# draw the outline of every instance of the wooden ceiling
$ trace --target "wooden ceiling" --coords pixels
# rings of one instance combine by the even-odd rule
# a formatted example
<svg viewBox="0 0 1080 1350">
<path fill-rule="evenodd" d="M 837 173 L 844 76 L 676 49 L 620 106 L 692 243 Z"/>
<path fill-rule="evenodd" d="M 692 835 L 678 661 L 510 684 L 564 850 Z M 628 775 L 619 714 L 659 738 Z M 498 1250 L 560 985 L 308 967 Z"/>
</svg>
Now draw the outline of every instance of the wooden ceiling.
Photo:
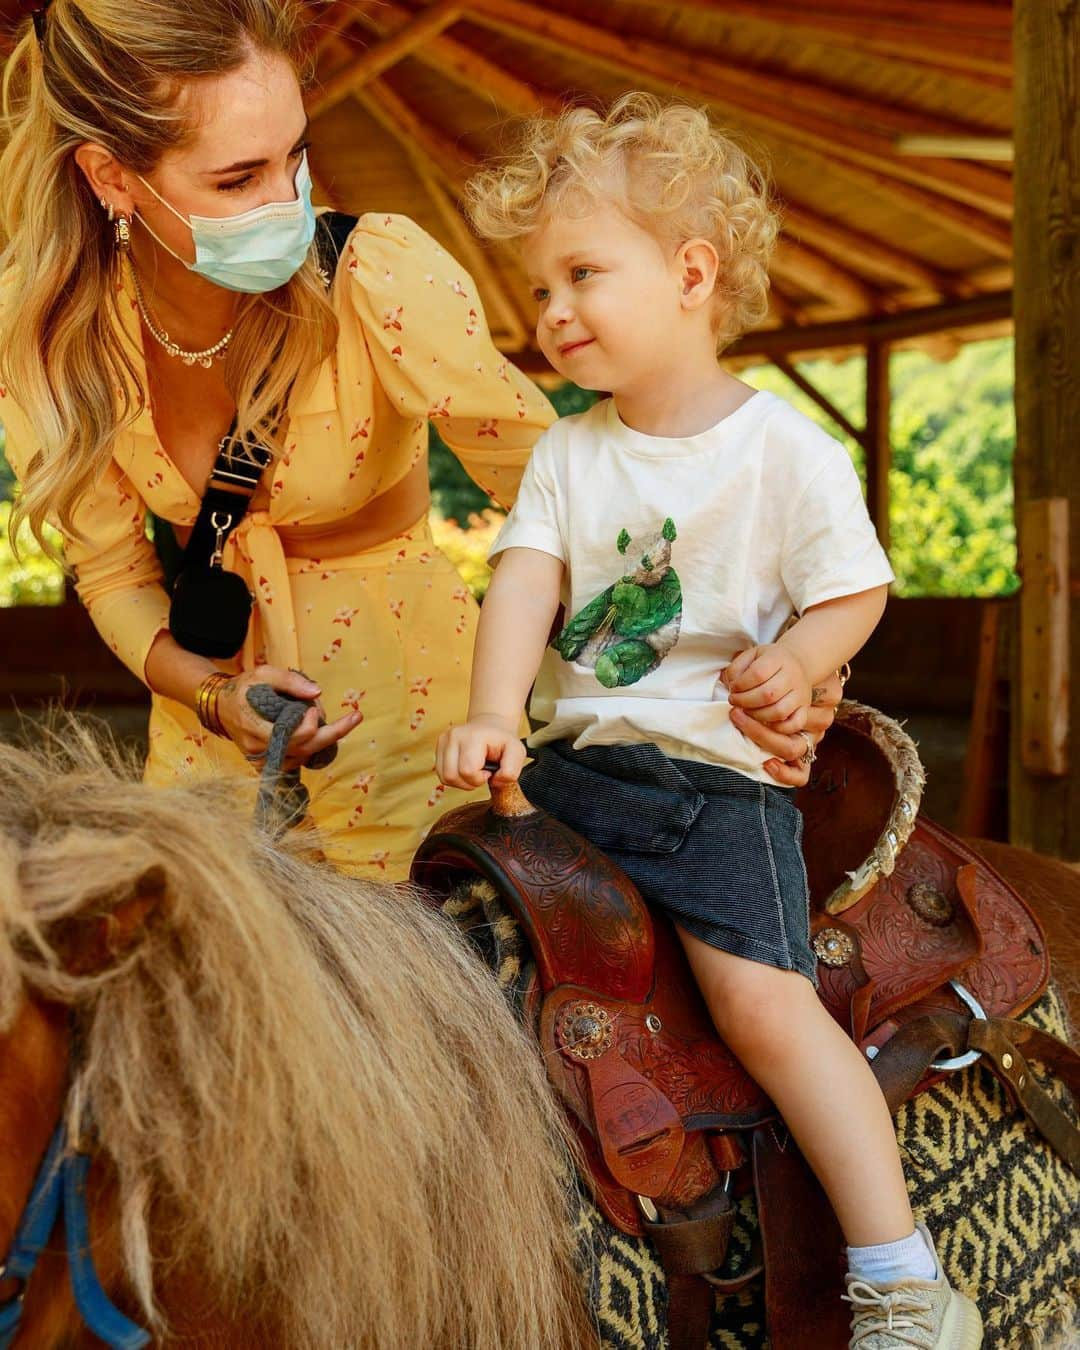
<svg viewBox="0 0 1080 1350">
<path fill-rule="evenodd" d="M 708 104 L 716 119 L 769 161 L 786 216 L 773 270 L 772 312 L 762 331 L 743 342 L 741 352 L 798 352 L 854 344 L 870 330 L 946 354 L 961 339 L 1003 329 L 1010 314 L 1012 181 L 1010 162 L 1012 11 L 1008 0 L 470 0 L 307 0 L 319 74 L 310 96 L 313 171 L 320 199 L 343 210 L 402 211 L 414 217 L 473 271 L 499 346 L 535 366 L 530 294 L 512 249 L 482 247 L 472 236 L 456 204 L 462 185 L 481 159 L 505 146 L 507 120 L 576 99 L 607 100 L 633 87 Z M 15 12 L 18 0 L 0 0 L 0 14 Z"/>
</svg>

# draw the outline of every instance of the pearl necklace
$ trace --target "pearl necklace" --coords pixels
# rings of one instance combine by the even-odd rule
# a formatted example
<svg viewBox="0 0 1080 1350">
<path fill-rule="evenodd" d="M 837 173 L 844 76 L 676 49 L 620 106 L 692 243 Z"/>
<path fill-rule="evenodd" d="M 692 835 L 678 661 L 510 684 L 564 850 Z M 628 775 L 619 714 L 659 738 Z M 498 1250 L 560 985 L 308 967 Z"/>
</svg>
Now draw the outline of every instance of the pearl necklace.
<svg viewBox="0 0 1080 1350">
<path fill-rule="evenodd" d="M 197 363 L 204 368 L 209 369 L 214 359 L 224 360 L 227 348 L 234 335 L 235 329 L 231 327 L 218 342 L 207 348 L 200 351 L 186 351 L 173 341 L 167 331 L 158 327 L 152 316 L 142 290 L 137 272 L 132 261 L 131 269 L 137 303 L 142 318 L 147 330 L 157 343 L 165 349 L 169 356 L 180 358 L 186 366 L 191 366 Z"/>
</svg>

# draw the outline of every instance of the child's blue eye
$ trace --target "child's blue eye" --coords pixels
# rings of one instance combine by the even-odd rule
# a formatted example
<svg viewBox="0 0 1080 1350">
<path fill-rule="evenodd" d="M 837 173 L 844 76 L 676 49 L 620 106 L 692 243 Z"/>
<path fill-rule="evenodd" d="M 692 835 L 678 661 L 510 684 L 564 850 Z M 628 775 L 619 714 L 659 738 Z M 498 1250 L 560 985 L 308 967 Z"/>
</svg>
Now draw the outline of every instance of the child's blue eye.
<svg viewBox="0 0 1080 1350">
<path fill-rule="evenodd" d="M 535 288 L 532 293 L 533 298 L 537 303 L 541 303 L 549 298 L 549 291 L 544 288 Z"/>
<path fill-rule="evenodd" d="M 595 269 L 582 265 L 575 267 L 572 271 L 572 280 L 575 282 L 582 280 L 593 273 Z"/>
</svg>

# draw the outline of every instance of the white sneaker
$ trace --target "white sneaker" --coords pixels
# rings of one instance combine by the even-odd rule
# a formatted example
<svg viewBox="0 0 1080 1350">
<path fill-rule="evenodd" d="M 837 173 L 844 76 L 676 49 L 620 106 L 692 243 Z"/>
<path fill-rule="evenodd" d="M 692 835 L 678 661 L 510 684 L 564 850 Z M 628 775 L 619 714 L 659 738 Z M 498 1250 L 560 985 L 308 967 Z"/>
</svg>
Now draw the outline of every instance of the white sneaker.
<svg viewBox="0 0 1080 1350">
<path fill-rule="evenodd" d="M 843 1296 L 852 1306 L 850 1350 L 978 1350 L 982 1343 L 982 1321 L 976 1305 L 966 1296 L 952 1289 L 942 1271 L 930 1236 L 923 1224 L 917 1226 L 934 1258 L 939 1272 L 936 1280 L 908 1278 L 892 1282 L 875 1282 L 850 1273 L 846 1278 L 847 1293 Z"/>
</svg>

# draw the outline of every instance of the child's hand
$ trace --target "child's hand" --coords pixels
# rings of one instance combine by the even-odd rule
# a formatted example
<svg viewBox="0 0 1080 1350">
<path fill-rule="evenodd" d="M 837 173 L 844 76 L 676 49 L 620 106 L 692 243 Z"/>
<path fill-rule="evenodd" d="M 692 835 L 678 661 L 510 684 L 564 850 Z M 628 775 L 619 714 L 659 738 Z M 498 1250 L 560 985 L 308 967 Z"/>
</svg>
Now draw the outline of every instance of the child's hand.
<svg viewBox="0 0 1080 1350">
<path fill-rule="evenodd" d="M 720 676 L 729 692 L 729 702 L 772 729 L 787 734 L 799 732 L 805 727 L 812 696 L 811 686 L 801 663 L 790 649 L 777 642 L 750 648 L 737 654 Z"/>
<path fill-rule="evenodd" d="M 480 716 L 462 725 L 451 727 L 440 736 L 436 751 L 436 771 L 442 782 L 449 786 L 467 789 L 478 787 L 490 779 L 496 785 L 506 785 L 517 780 L 527 757 L 526 751 L 519 738 L 519 724 L 496 716 Z M 499 762 L 499 770 L 493 774 L 484 767 L 486 762 Z"/>
</svg>

